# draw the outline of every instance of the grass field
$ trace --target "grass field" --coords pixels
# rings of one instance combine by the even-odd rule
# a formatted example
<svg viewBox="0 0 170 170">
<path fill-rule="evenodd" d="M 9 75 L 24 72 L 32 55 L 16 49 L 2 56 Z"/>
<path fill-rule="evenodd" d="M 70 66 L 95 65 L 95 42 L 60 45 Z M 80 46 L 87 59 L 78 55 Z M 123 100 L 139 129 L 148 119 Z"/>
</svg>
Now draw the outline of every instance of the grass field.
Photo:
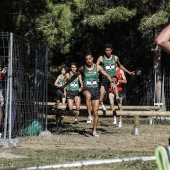
<svg viewBox="0 0 170 170">
<path fill-rule="evenodd" d="M 128 120 L 124 119 L 124 123 L 122 128 L 119 128 L 112 125 L 112 118 L 100 118 L 99 121 L 98 132 L 100 135 L 99 139 L 92 136 L 91 137 L 92 125 L 86 124 L 86 117 L 79 117 L 79 125 L 73 125 L 72 123 L 74 119 L 73 117 L 64 117 L 63 130 L 62 134 L 55 134 L 55 121 L 52 119 L 48 120 L 50 124 L 49 129 L 52 133 L 52 136 L 46 136 L 22 137 L 17 137 L 21 142 L 21 147 L 11 148 L 1 148 L 0 155 L 0 166 L 3 170 L 5 168 L 16 167 L 46 165 L 51 165 L 69 162 L 80 161 L 93 160 L 114 159 L 116 158 L 135 157 L 154 156 L 154 151 L 156 147 L 160 145 L 166 146 L 168 145 L 169 131 L 170 133 L 169 125 L 156 124 L 150 125 L 147 122 L 147 120 L 143 120 L 140 126 L 140 135 L 132 135 L 133 127 L 132 120 Z M 152 170 L 157 170 L 156 161 L 147 161 L 145 162 L 130 162 L 118 163 L 102 165 L 97 165 L 80 167 L 68 168 L 58 168 L 61 170 L 67 169 L 84 170 Z"/>
</svg>

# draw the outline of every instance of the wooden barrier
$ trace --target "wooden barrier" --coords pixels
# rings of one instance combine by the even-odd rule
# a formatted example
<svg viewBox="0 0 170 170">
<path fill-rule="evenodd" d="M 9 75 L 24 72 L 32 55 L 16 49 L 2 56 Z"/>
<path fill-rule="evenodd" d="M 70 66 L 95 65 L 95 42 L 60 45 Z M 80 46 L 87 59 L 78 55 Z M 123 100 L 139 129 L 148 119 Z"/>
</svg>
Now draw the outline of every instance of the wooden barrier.
<svg viewBox="0 0 170 170">
<path fill-rule="evenodd" d="M 170 111 L 126 111 L 128 110 L 124 111 L 126 110 L 122 111 L 118 110 L 117 112 L 116 110 L 117 116 L 170 116 Z M 77 110 L 73 109 L 74 110 L 69 111 L 71 110 L 59 110 L 58 113 L 63 114 L 61 115 L 74 116 L 77 112 Z M 99 116 L 113 116 L 113 111 L 109 110 L 105 111 L 99 110 L 98 113 Z M 80 114 L 78 115 L 85 116 L 89 116 L 87 115 L 87 111 L 85 112 L 84 112 L 80 110 Z M 107 113 L 104 113 L 105 112 Z"/>
<path fill-rule="evenodd" d="M 160 110 L 160 106 L 122 106 L 123 110 Z M 56 106 L 54 102 L 48 102 L 48 107 L 55 107 L 57 109 L 66 109 L 66 106 L 61 106 L 63 105 Z M 86 109 L 88 108 L 84 105 L 82 105 L 81 104 L 80 109 Z M 105 106 L 109 111 L 110 107 L 109 105 L 105 105 Z M 102 110 L 102 108 L 103 107 L 99 106 L 99 110 Z M 115 106 L 115 109 L 118 110 L 118 106 Z M 73 109 L 76 109 L 75 105 L 74 104 Z"/>
<path fill-rule="evenodd" d="M 133 134 L 138 135 L 139 133 L 140 120 L 140 116 L 152 117 L 157 116 L 170 116 L 170 111 L 160 111 L 160 106 L 123 106 L 123 111 L 118 110 L 118 106 L 114 106 L 117 111 L 117 116 L 127 116 L 134 117 L 134 123 Z M 60 124 L 57 124 L 57 126 L 61 126 L 62 122 L 62 120 L 61 116 L 64 115 L 71 116 L 75 116 L 76 113 L 77 115 L 77 111 L 75 106 L 74 105 L 73 110 L 66 110 L 66 106 L 59 105 L 58 107 L 54 105 L 56 104 L 54 103 L 48 103 L 48 106 L 51 107 L 55 108 L 52 112 L 56 115 L 57 121 Z M 113 111 L 111 110 L 109 105 L 106 105 L 107 111 L 103 111 L 101 105 L 99 108 L 98 115 L 101 116 L 108 116 L 112 117 L 113 115 Z M 81 105 L 80 108 L 79 115 L 88 117 L 87 111 L 87 107 L 85 105 Z M 50 114 L 49 112 L 48 114 Z"/>
</svg>

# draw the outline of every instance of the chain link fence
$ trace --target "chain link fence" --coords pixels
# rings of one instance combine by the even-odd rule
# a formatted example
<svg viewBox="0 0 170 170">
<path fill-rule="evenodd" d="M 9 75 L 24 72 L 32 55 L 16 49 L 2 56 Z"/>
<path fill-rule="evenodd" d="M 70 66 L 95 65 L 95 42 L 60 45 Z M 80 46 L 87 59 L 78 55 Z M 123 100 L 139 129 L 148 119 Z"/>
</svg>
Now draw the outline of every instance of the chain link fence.
<svg viewBox="0 0 170 170">
<path fill-rule="evenodd" d="M 46 125 L 46 121 L 47 101 L 48 81 L 47 77 L 48 63 L 48 51 L 47 47 L 39 45 L 35 43 L 27 41 L 27 40 L 15 35 L 12 33 L 0 32 L 0 65 L 1 69 L 0 92 L 0 97 L 1 107 L 0 105 L 1 113 L 1 132 L 3 140 L 14 138 L 18 135 L 22 136 L 27 135 L 34 135 L 44 128 Z M 3 70 L 6 69 L 6 72 Z"/>
</svg>

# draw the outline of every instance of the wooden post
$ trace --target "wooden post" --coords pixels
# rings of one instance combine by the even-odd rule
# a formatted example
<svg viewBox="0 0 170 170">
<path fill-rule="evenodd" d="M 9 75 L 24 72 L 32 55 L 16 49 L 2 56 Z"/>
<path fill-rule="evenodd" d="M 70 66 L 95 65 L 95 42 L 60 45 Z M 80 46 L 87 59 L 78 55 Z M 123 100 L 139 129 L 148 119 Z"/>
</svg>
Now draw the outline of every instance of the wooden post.
<svg viewBox="0 0 170 170">
<path fill-rule="evenodd" d="M 135 135 L 139 135 L 139 116 L 134 116 L 134 125 L 133 134 Z"/>
<path fill-rule="evenodd" d="M 149 116 L 149 124 L 154 124 L 154 116 Z"/>
</svg>

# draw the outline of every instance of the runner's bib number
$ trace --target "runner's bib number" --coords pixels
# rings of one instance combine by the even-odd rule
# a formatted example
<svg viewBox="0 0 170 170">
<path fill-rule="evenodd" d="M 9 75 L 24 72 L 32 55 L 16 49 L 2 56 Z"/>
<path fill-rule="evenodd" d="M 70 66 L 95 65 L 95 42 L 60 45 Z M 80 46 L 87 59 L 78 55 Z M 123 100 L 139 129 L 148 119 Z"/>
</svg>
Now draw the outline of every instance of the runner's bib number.
<svg viewBox="0 0 170 170">
<path fill-rule="evenodd" d="M 87 80 L 87 85 L 86 83 L 87 87 L 96 86 L 97 85 L 97 81 L 95 80 Z"/>
<path fill-rule="evenodd" d="M 73 83 L 71 83 L 70 87 L 73 88 L 77 88 L 78 86 L 79 85 L 75 82 Z"/>
<path fill-rule="evenodd" d="M 115 69 L 115 65 L 113 64 L 107 64 L 106 66 L 106 70 L 109 71 L 110 70 L 114 70 Z"/>
</svg>

